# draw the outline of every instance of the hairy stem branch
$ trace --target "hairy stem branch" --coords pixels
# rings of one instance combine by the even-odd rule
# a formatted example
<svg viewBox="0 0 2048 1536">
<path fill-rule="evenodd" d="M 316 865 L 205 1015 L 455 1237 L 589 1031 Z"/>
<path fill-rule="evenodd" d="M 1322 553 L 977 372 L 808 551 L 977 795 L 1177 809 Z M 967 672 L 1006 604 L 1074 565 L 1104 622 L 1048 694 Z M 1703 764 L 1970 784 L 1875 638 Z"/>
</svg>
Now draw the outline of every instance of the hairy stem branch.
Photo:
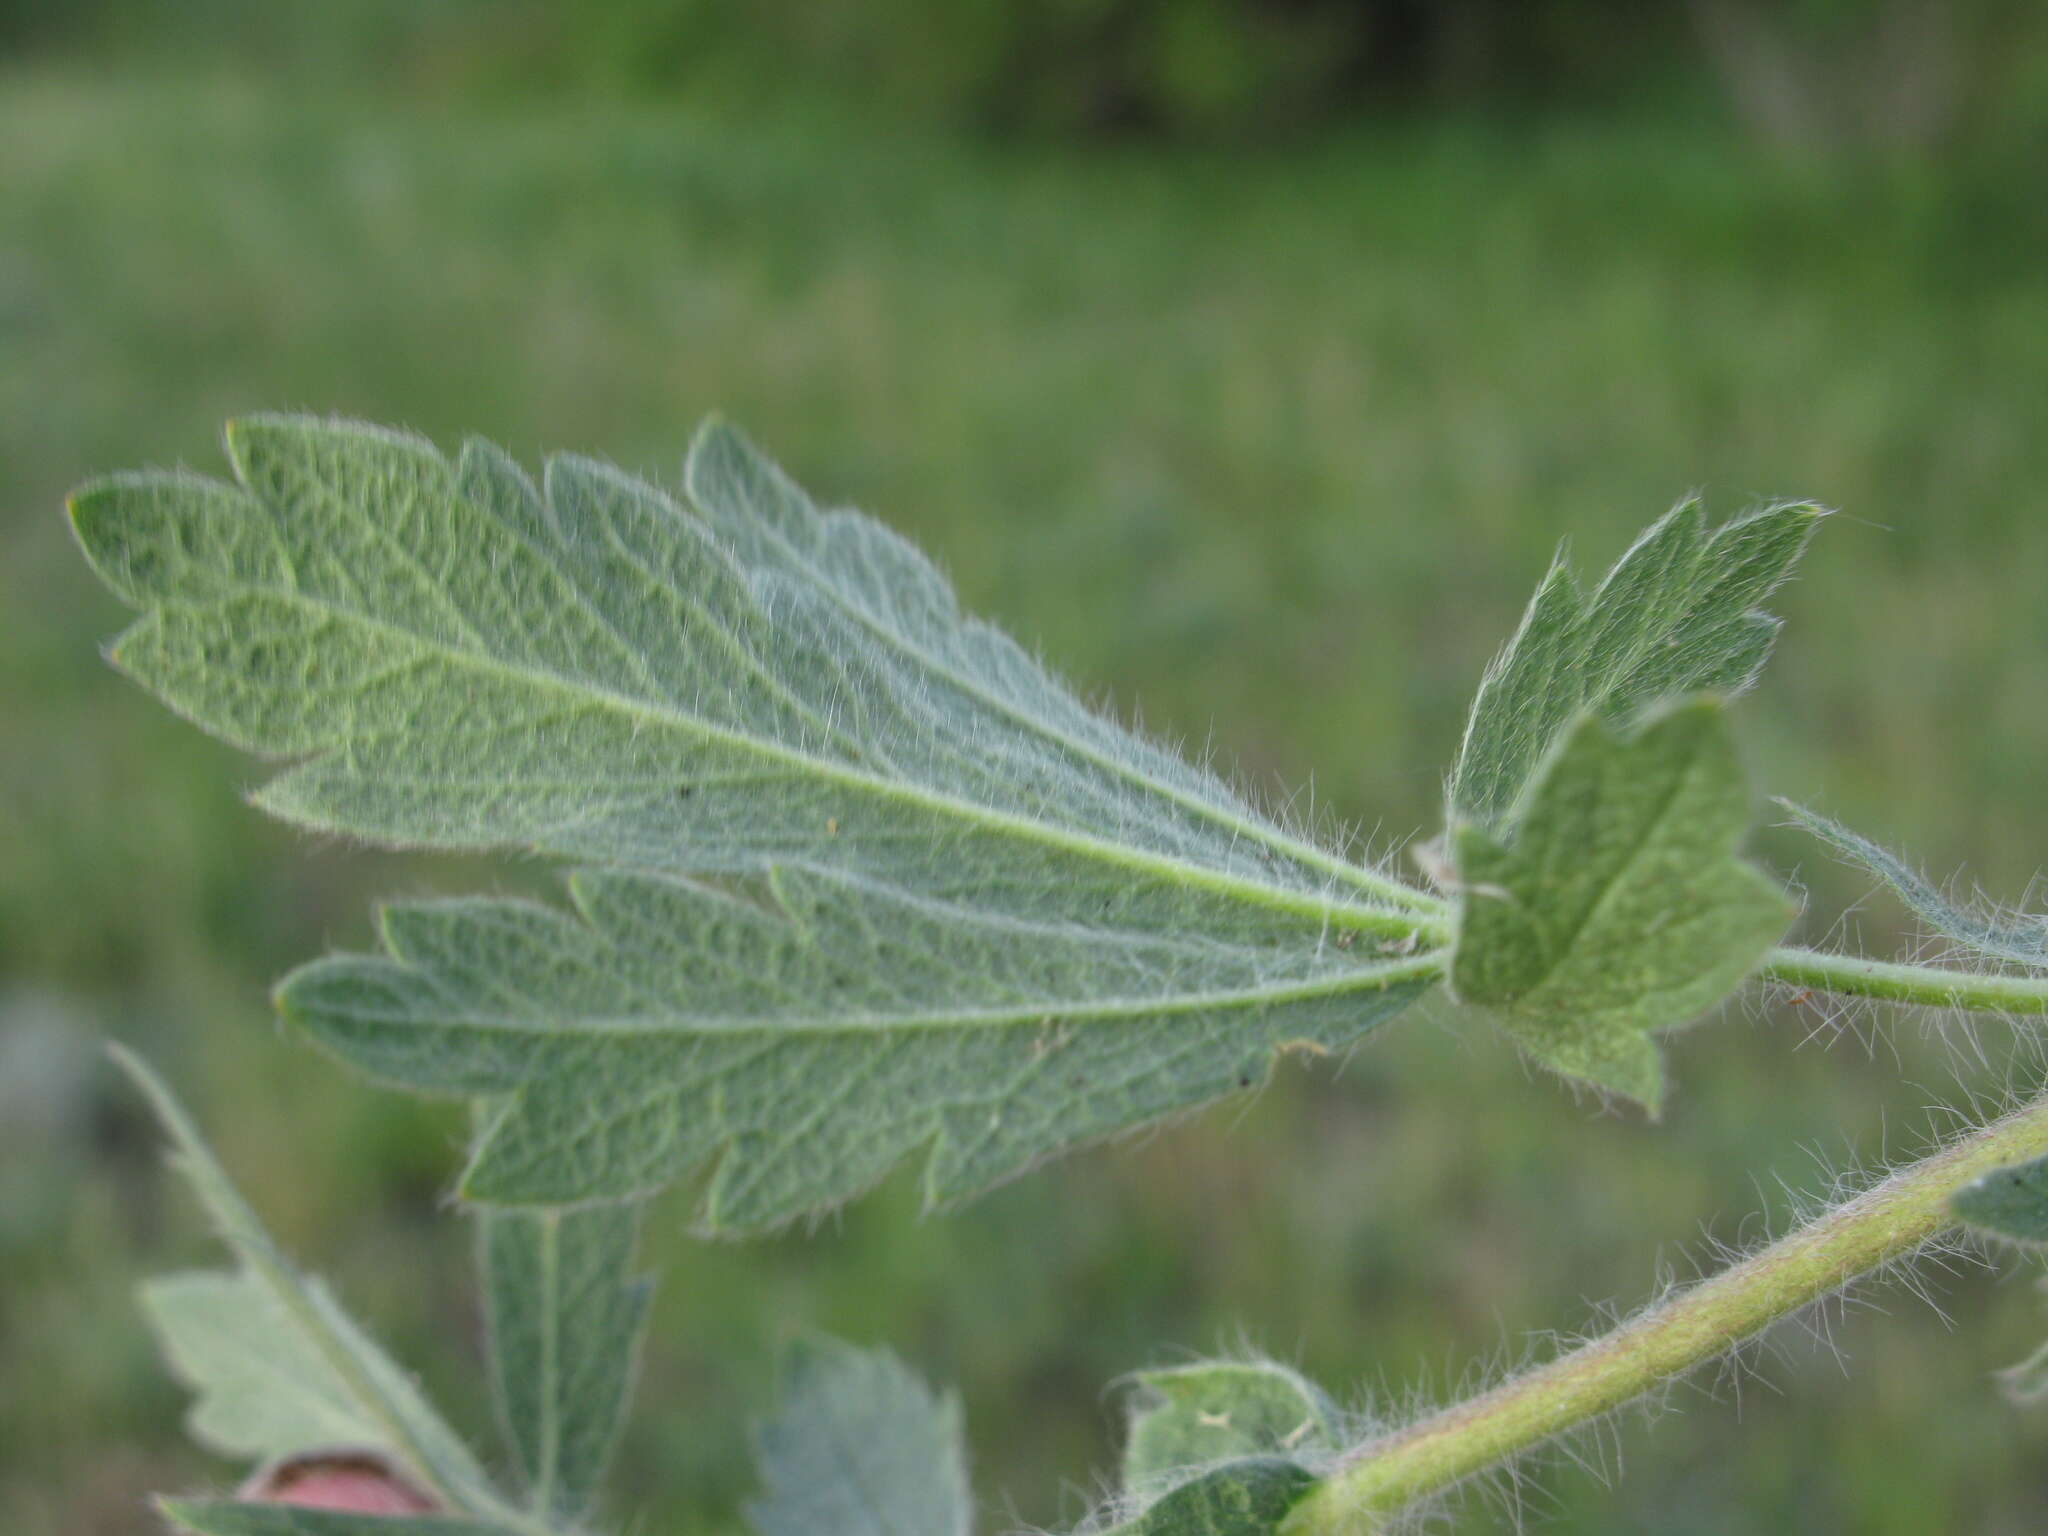
<svg viewBox="0 0 2048 1536">
<path fill-rule="evenodd" d="M 1956 1141 L 1718 1275 L 1679 1292 L 1604 1336 L 1479 1396 L 1359 1448 L 1288 1516 L 1283 1536 L 1366 1536 L 1387 1516 L 1493 1465 L 1608 1412 L 1718 1356 L 1777 1321 L 1882 1265 L 1902 1259 L 1954 1225 L 1947 1202 L 1954 1189 L 1990 1169 L 2048 1153 L 2048 1094 L 2023 1109 Z"/>
<path fill-rule="evenodd" d="M 1999 975 L 1880 961 L 1791 947 L 1772 950 L 1759 974 L 1776 981 L 1840 994 L 1864 996 L 1893 1002 L 1978 1011 L 2029 1014 L 2048 1013 L 2048 977 Z"/>
</svg>

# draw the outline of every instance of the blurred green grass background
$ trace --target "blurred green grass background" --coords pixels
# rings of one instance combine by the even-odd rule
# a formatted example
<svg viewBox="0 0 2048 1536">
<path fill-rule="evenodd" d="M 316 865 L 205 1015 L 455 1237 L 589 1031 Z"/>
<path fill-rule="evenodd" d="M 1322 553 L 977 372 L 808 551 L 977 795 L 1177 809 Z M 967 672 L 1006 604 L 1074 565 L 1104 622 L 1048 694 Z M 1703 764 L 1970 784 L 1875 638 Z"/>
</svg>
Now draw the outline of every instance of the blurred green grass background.
<svg viewBox="0 0 2048 1536">
<path fill-rule="evenodd" d="M 499 439 L 524 457 L 566 446 L 670 477 L 699 415 L 728 411 L 822 495 L 867 506 L 936 553 L 966 596 L 1117 708 L 1216 757 L 1264 794 L 1386 845 L 1432 826 L 1469 691 L 1564 534 L 1592 572 L 1677 496 L 1699 487 L 1724 515 L 1766 496 L 1810 496 L 1843 508 L 1778 606 L 1790 621 L 1770 675 L 1739 716 L 1759 782 L 2014 897 L 2048 849 L 2048 502 L 2047 49 L 2022 8 L 1983 7 L 1999 89 L 1966 75 L 1971 120 L 1927 136 L 1775 125 L 1669 30 L 1637 66 L 1612 38 L 1613 7 L 1551 5 L 1570 88 L 1536 89 L 1540 68 L 1387 66 L 1363 108 L 1325 81 L 1310 113 L 1259 109 L 1310 87 L 1168 70 L 1143 111 L 1100 111 L 1100 86 L 995 91 L 1011 55 L 979 35 L 782 76 L 768 34 L 559 20 L 544 8 L 101 4 L 64 23 L 0 8 L 0 870 L 0 1529 L 25 1533 L 144 1531 L 143 1493 L 232 1477 L 179 1435 L 181 1405 L 128 1300 L 141 1274 L 211 1257 L 195 1214 L 158 1168 L 154 1134 L 94 1055 L 102 1036 L 138 1042 L 190 1096 L 259 1208 L 483 1432 L 466 1231 L 447 1203 L 461 1117 L 370 1090 L 272 1025 L 267 983 L 328 945 L 365 945 L 376 895 L 545 883 L 536 869 L 383 855 L 288 835 L 238 803 L 263 771 L 170 718 L 98 661 L 123 616 L 71 551 L 60 501 L 86 473 L 153 462 L 219 470 L 218 422 L 238 410 L 293 406 Z M 656 1220 L 657 1320 L 612 1511 L 633 1532 L 732 1532 L 778 1345 L 807 1326 L 886 1343 L 966 1395 L 986 1529 L 1075 1519 L 1113 1459 L 1121 1372 L 1249 1340 L 1346 1392 L 1450 1391 L 1466 1369 L 1638 1301 L 1706 1242 L 1759 1238 L 1846 1163 L 1912 1152 L 1967 1092 L 1998 1089 L 2015 1043 L 1986 1027 L 1981 1060 L 1915 1024 L 1865 1016 L 1846 1032 L 1759 1002 L 1678 1040 L 1666 1123 L 1595 1113 L 1447 1010 L 1401 1022 L 1334 1071 L 1291 1068 L 1259 1099 L 1065 1161 L 948 1218 L 920 1220 L 904 1179 L 810 1231 L 744 1247 L 687 1241 L 679 1197 Z M 1681 1391 L 1653 1430 L 1634 1421 L 1524 1490 L 1523 1515 L 1564 1532 L 2026 1532 L 2048 1527 L 2048 1419 L 2001 1403 L 1987 1373 L 2029 1352 L 2048 1320 L 2014 1264 L 1939 1278 L 1946 1313 L 1889 1291 L 1740 1386 Z M 1808 845 L 1767 827 L 1758 850 L 1810 890 L 1816 939 L 1861 889 Z M 1878 949 L 1902 942 L 1897 913 L 1874 901 L 1843 934 Z M 1511 1510 L 1479 1496 L 1456 1507 L 1459 1531 L 1510 1529 Z"/>
</svg>

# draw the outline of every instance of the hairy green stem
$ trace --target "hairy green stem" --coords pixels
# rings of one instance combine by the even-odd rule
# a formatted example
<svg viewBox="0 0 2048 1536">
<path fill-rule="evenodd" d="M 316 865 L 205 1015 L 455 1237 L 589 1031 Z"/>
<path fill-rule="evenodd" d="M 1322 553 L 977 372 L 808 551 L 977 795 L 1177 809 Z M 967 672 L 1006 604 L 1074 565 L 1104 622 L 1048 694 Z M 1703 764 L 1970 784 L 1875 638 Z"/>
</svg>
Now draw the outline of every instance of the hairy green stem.
<svg viewBox="0 0 2048 1536">
<path fill-rule="evenodd" d="M 1769 952 L 1760 974 L 1775 981 L 1834 993 L 1861 996 L 1902 1003 L 1980 1011 L 2031 1014 L 2048 1012 L 2048 977 L 2000 975 L 1880 961 L 1785 946 Z"/>
<path fill-rule="evenodd" d="M 1955 1224 L 1947 1201 L 1956 1188 L 1991 1169 L 2048 1153 L 2048 1094 L 2019 1111 L 1959 1139 L 1714 1277 L 1680 1291 L 1610 1333 L 1483 1394 L 1357 1449 L 1288 1516 L 1282 1536 L 1366 1536 L 1386 1517 L 1561 1433 L 1585 1424 L 1719 1356 L 1785 1317 L 1882 1265 L 1905 1258 Z"/>
</svg>

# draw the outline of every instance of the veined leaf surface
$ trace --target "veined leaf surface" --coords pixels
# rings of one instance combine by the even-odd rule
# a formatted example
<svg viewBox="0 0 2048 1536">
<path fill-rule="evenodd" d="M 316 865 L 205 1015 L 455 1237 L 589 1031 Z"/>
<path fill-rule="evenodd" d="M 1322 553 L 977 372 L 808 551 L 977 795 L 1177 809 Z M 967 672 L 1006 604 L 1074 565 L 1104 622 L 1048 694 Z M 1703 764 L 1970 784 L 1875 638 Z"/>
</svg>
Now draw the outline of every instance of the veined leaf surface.
<svg viewBox="0 0 2048 1536">
<path fill-rule="evenodd" d="M 1270 1361 L 1207 1361 L 1174 1368 L 1140 1372 L 1135 1380 L 1140 1391 L 1131 1412 L 1123 1461 L 1123 1482 L 1128 1495 L 1149 1497 L 1220 1462 L 1257 1457 L 1306 1460 L 1333 1450 L 1339 1433 L 1336 1410 L 1323 1392 L 1297 1372 Z"/>
<path fill-rule="evenodd" d="M 74 497 L 74 524 L 96 569 L 145 614 L 114 647 L 118 664 L 202 725 L 254 751 L 296 759 L 257 799 L 290 820 L 388 843 L 528 849 L 583 862 L 570 912 L 484 900 L 397 908 L 385 917 L 386 956 L 317 963 L 282 988 L 284 1008 L 336 1051 L 401 1087 L 504 1099 L 465 1182 L 472 1197 L 514 1205 L 574 1202 L 645 1192 L 724 1152 L 705 1207 L 712 1227 L 764 1226 L 855 1194 L 907 1153 L 928 1148 L 931 1198 L 961 1198 L 1047 1154 L 1259 1081 L 1280 1046 L 1343 1046 L 1414 998 L 1439 967 L 1429 956 L 1386 962 L 1373 939 L 1443 922 L 1441 903 L 1289 836 L 1209 776 L 1090 712 L 1006 638 L 958 612 L 948 587 L 911 547 L 859 514 L 822 511 L 726 428 L 703 432 L 684 477 L 697 510 L 590 460 L 555 458 L 537 489 L 495 448 L 472 442 L 452 464 L 420 439 L 350 424 L 264 416 L 229 428 L 237 485 L 180 475 L 114 476 Z"/>
<path fill-rule="evenodd" d="M 936 1395 L 886 1351 L 863 1351 L 832 1339 L 802 1340 L 787 1363 L 778 1411 L 757 1435 L 757 1456 L 766 1492 L 746 1512 L 762 1536 L 969 1536 L 973 1512 L 966 1468 L 961 1411 L 956 1397 Z"/>
<path fill-rule="evenodd" d="M 1116 1526 L 1105 1536 L 1277 1536 L 1288 1513 L 1317 1483 L 1316 1475 L 1289 1458 L 1251 1457 L 1224 1463 L 1169 1492 L 1134 1519 Z"/>
<path fill-rule="evenodd" d="M 1410 1002 L 1434 972 L 1430 957 L 1362 963 L 1332 943 L 1280 952 L 1203 935 L 1104 930 L 943 902 L 840 874 L 792 866 L 775 870 L 755 899 L 663 875 L 583 870 L 571 880 L 574 913 L 518 901 L 460 900 L 387 907 L 382 920 L 388 955 L 320 960 L 286 981 L 284 1010 L 330 1048 L 386 1081 L 431 1092 L 506 1096 L 468 1172 L 464 1192 L 484 1202 L 555 1203 L 653 1190 L 725 1151 L 705 1194 L 704 1222 L 713 1229 L 757 1229 L 861 1192 L 906 1155 L 929 1148 L 925 1189 L 933 1205 L 959 1200 L 1065 1146 L 1094 1139 L 1262 1080 L 1275 1052 L 1291 1044 L 1332 1051 Z"/>
<path fill-rule="evenodd" d="M 503 1422 L 527 1484 L 532 1510 L 554 1524 L 571 1525 L 592 1503 L 628 1403 L 639 1344 L 652 1294 L 652 1280 L 631 1278 L 641 1216 L 638 1205 L 618 1204 L 573 1208 L 483 1212 L 479 1240 L 495 1384 Z"/>
<path fill-rule="evenodd" d="M 1735 990 L 1797 914 L 1785 895 L 1762 871 L 1734 856 L 1749 822 L 1749 793 L 1720 704 L 1705 698 L 1669 709 L 1620 736 L 1596 716 L 1586 716 L 1545 768 L 1504 842 L 1477 824 L 1460 828 L 1456 841 L 1457 874 L 1464 894 L 1451 980 L 1460 999 L 1489 1009 L 1532 1058 L 1554 1070 L 1658 1108 L 1663 1071 L 1652 1033 L 1690 1020 Z"/>
<path fill-rule="evenodd" d="M 858 513 L 823 514 L 727 428 L 703 432 L 685 474 L 709 521 L 649 484 L 573 455 L 550 460 L 542 491 L 491 446 L 472 441 L 452 464 L 421 439 L 350 423 L 261 416 L 229 426 L 236 486 L 179 474 L 116 475 L 73 496 L 74 526 L 96 569 L 146 615 L 114 645 L 116 663 L 201 725 L 254 752 L 299 759 L 256 797 L 288 820 L 385 842 L 461 848 L 515 847 L 641 869 L 704 874 L 797 859 L 1023 908 L 1267 934 L 1387 919 L 1387 907 L 1428 900 L 1282 833 L 1214 779 L 1092 713 L 996 629 L 958 614 L 946 583 L 910 546 Z"/>
<path fill-rule="evenodd" d="M 1562 549 L 1539 587 L 1513 639 L 1487 670 L 1474 702 L 1448 794 L 1451 826 L 1471 821 L 1496 830 L 1507 822 L 1558 738 L 1584 712 L 1622 725 L 1650 706 L 1692 693 L 1734 694 L 1751 685 L 1769 655 L 1780 622 L 1755 607 L 1786 578 L 1825 512 L 1809 503 L 1774 506 L 1707 531 L 1699 502 L 1688 500 L 1651 526 L 1621 558 L 1589 597 L 1582 593 Z"/>
<path fill-rule="evenodd" d="M 186 1426 L 195 1440 L 220 1453 L 249 1461 L 269 1460 L 323 1447 L 372 1445 L 391 1449 L 388 1426 L 334 1368 L 271 1284 L 247 1269 L 235 1272 L 187 1271 L 154 1277 L 139 1287 L 139 1303 L 174 1373 L 196 1393 Z M 337 1310 L 331 1296 L 316 1280 L 304 1284 L 309 1303 L 324 1314 Z"/>
</svg>

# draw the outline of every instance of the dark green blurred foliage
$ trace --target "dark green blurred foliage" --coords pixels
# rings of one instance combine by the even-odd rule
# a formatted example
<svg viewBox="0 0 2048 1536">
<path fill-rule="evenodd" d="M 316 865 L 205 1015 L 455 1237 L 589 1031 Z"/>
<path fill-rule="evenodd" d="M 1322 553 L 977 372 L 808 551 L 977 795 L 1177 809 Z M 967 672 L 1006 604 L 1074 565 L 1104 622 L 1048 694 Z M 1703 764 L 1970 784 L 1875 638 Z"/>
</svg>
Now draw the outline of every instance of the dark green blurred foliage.
<svg viewBox="0 0 2048 1536">
<path fill-rule="evenodd" d="M 862 0 L 622 0 L 582 7 L 532 0 L 358 0 L 280 6 L 261 0 L 0 0 L 0 41 L 173 51 L 442 94 L 573 90 L 718 100 L 741 114 L 766 102 L 826 94 L 865 111 L 994 133 L 1230 139 L 1283 137 L 1348 119 L 1429 108 L 1610 104 L 1692 95 L 1717 102 L 1760 138 L 1790 152 L 1924 152 L 1954 141 L 2048 132 L 2048 17 L 2033 0 L 1572 0 Z"/>
<path fill-rule="evenodd" d="M 2026 0 L 1689 0 L 1698 37 L 1731 109 L 1754 136 L 1783 150 L 1806 155 L 1854 152 L 1920 155 L 1962 143 L 1984 146 L 2020 137 L 2039 149 L 2048 121 L 2048 11 Z"/>
</svg>

